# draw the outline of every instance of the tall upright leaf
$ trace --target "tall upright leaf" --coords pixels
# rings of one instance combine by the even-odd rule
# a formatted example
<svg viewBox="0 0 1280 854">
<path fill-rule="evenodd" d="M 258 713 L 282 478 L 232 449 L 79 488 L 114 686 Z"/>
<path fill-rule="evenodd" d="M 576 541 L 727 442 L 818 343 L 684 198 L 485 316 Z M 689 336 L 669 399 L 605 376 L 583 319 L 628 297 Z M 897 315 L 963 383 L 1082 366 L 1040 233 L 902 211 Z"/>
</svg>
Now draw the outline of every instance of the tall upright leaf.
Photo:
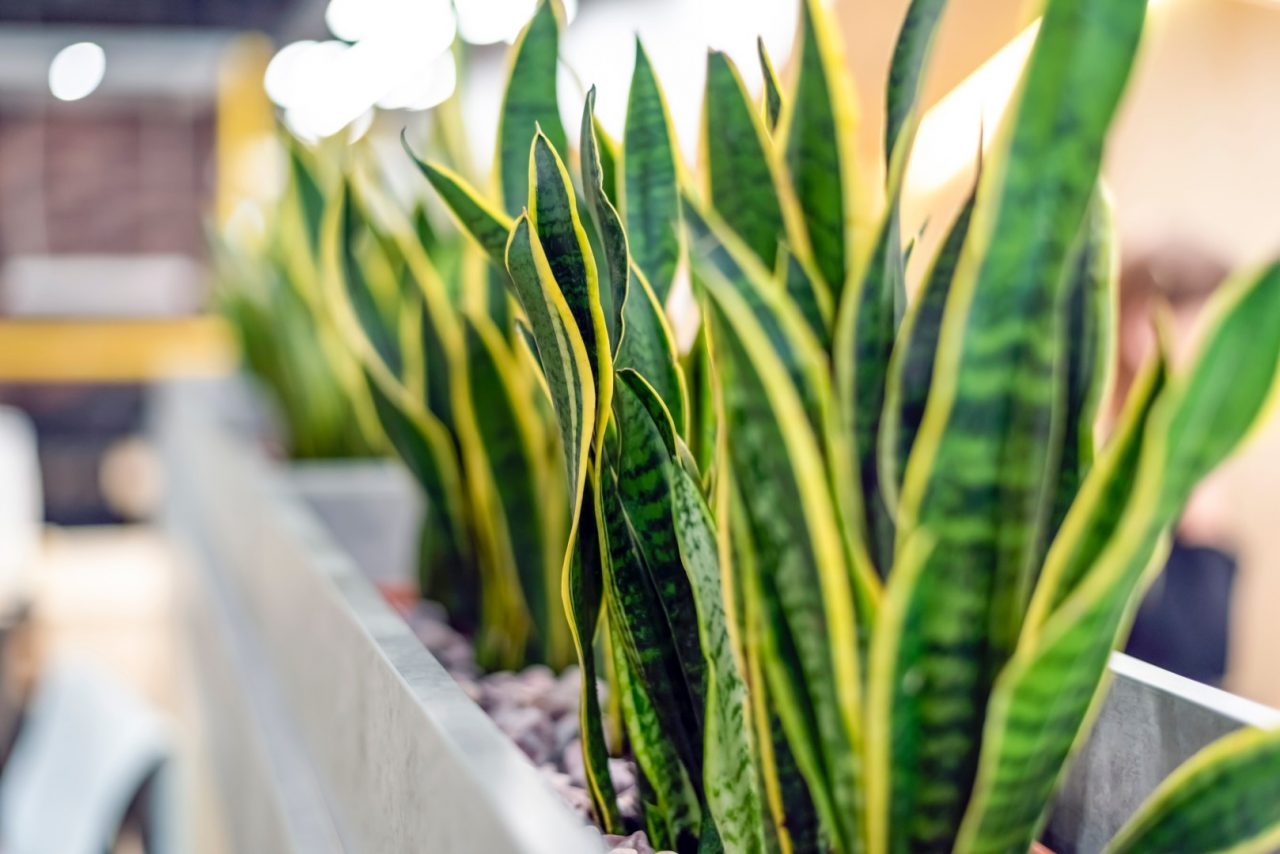
<svg viewBox="0 0 1280 854">
<path fill-rule="evenodd" d="M 557 80 L 560 25 L 556 7 L 559 0 L 539 0 L 538 8 L 515 43 L 499 120 L 497 155 L 497 176 L 503 208 L 508 215 L 516 217 L 526 205 L 529 193 L 529 143 L 539 127 L 557 150 L 567 151 L 567 138 L 559 114 Z"/>
<path fill-rule="evenodd" d="M 609 409 L 613 379 L 612 358 L 607 324 L 601 304 L 597 266 L 578 212 L 573 186 L 563 162 L 547 136 L 539 131 L 533 138 L 528 161 L 529 183 L 528 220 L 543 248 L 549 271 L 571 314 L 586 351 L 596 391 L 597 423 L 604 424 Z M 602 431 L 597 431 L 597 448 L 603 437 Z"/>
<path fill-rule="evenodd" d="M 1056 307 L 1068 252 L 1083 220 L 1098 173 L 1103 139 L 1128 78 L 1146 6 L 1141 0 L 1050 0 L 999 157 L 985 170 L 977 210 L 955 277 L 940 338 L 932 392 L 904 481 L 899 516 L 899 542 L 925 527 L 938 539 L 928 564 L 905 595 L 910 625 L 886 618 L 877 628 L 905 635 L 894 659 L 872 677 L 878 700 L 871 714 L 891 716 L 894 737 L 870 748 L 875 774 L 892 775 L 887 820 L 889 848 L 929 848 L 955 837 L 977 766 L 980 730 L 991 685 L 1017 640 L 1032 570 L 1031 561 L 1045 515 L 1046 473 L 1043 467 L 1051 432 Z"/>
<path fill-rule="evenodd" d="M 879 484 L 889 506 L 896 509 L 903 474 L 924 414 L 932 382 L 938 340 L 954 275 L 973 214 L 976 187 L 948 232 L 925 278 L 919 295 L 905 319 L 891 355 L 879 440 Z"/>
<path fill-rule="evenodd" d="M 926 61 L 936 35 L 938 24 L 946 5 L 946 0 L 912 0 L 899 33 L 890 68 L 886 99 L 885 158 L 890 162 L 902 139 L 910 146 L 910 133 L 904 134 L 918 103 Z"/>
<path fill-rule="evenodd" d="M 759 117 L 749 97 L 736 67 L 724 52 L 712 51 L 708 55 L 701 146 L 707 176 L 708 200 L 768 269 L 775 268 L 779 241 L 789 237 L 777 161 L 772 153 Z M 808 250 L 803 235 L 798 235 L 793 251 Z"/>
<path fill-rule="evenodd" d="M 796 82 L 783 114 L 781 131 L 786 161 L 806 227 L 814 261 L 830 292 L 839 298 L 852 264 L 855 170 L 854 148 L 857 110 L 834 26 L 822 0 L 804 0 L 801 5 Z"/>
<path fill-rule="evenodd" d="M 635 62 L 627 105 L 622 165 L 623 173 L 622 210 L 626 223 L 635 264 L 644 272 L 660 303 L 665 305 L 674 280 L 681 253 L 678 148 L 664 95 L 647 54 L 637 37 L 635 49 Z"/>
<path fill-rule="evenodd" d="M 757 52 L 764 84 L 764 117 L 766 125 L 770 133 L 775 132 L 781 117 L 783 101 L 780 83 L 772 61 L 769 56 L 762 37 L 757 37 Z"/>
<path fill-rule="evenodd" d="M 1144 581 L 1162 564 L 1164 541 L 1195 484 L 1213 469 L 1242 441 L 1280 390 L 1280 265 L 1273 265 L 1254 278 L 1235 283 L 1218 301 L 1205 343 L 1188 374 L 1175 377 L 1155 405 L 1146 429 L 1133 493 L 1113 537 L 1065 601 L 1037 623 L 1028 625 L 1015 655 L 1000 676 L 988 714 L 982 760 L 962 839 L 975 850 L 1004 850 L 1030 838 L 1047 803 L 1071 747 L 1096 710 L 1108 654 L 1128 626 Z M 1062 535 L 1087 533 L 1087 529 L 1068 524 Z M 1100 497 L 1087 489 L 1081 498 Z"/>
<path fill-rule="evenodd" d="M 819 440 L 804 415 L 797 391 L 758 321 L 736 289 L 716 269 L 703 265 L 698 271 L 713 313 L 718 369 L 722 372 L 725 415 L 730 432 L 727 443 L 736 479 L 741 484 L 756 557 L 766 678 L 792 749 L 834 846 L 843 852 L 861 849 L 860 739 L 861 733 L 856 616 L 838 520 L 824 472 Z"/>
</svg>

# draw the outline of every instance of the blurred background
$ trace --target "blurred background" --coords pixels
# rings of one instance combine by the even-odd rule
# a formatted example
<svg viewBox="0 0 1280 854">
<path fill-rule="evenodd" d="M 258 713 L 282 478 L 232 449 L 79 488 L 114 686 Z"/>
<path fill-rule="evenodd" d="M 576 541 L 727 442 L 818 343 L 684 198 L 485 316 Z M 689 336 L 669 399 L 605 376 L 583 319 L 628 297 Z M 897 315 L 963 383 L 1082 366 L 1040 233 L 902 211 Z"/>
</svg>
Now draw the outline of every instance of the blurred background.
<svg viewBox="0 0 1280 854">
<path fill-rule="evenodd" d="M 173 551 L 148 520 L 164 505 L 164 483 L 146 439 L 147 388 L 169 377 L 219 377 L 239 370 L 240 356 L 213 285 L 208 235 L 253 235 L 284 182 L 278 123 L 302 141 L 368 147 L 406 200 L 426 196 L 426 187 L 398 146 L 402 128 L 416 144 L 445 146 L 456 163 L 481 175 L 492 157 L 506 48 L 534 9 L 531 0 L 54 0 L 0 0 L 0 449 L 0 579 L 5 619 L 4 696 L 20 696 L 51 661 L 81 660 L 114 687 L 101 687 L 102 704 L 120 703 L 143 758 L 149 750 L 185 756 L 182 819 L 205 851 L 225 850 L 215 802 L 204 796 L 202 742 L 177 629 L 172 587 Z M 1123 283 L 1116 397 L 1153 345 L 1149 319 L 1163 305 L 1171 306 L 1178 352 L 1194 347 L 1199 309 L 1227 273 L 1280 254 L 1280 157 L 1274 156 L 1280 133 L 1280 3 L 1273 0 L 1153 0 L 1142 55 L 1107 155 L 1106 176 L 1116 203 Z M 1273 423 L 1200 491 L 1187 514 L 1169 570 L 1146 602 L 1132 652 L 1261 702 L 1280 706 L 1280 624 L 1271 616 L 1280 593 L 1280 423 Z M 636 33 L 642 37 L 671 100 L 672 116 L 688 162 L 695 161 L 703 61 L 708 45 L 730 51 L 758 92 L 755 38 L 761 33 L 776 65 L 785 70 L 794 30 L 793 0 L 580 0 L 568 3 L 562 110 L 575 128 L 585 86 L 597 85 L 600 119 L 614 133 L 621 129 Z M 928 107 L 908 176 L 904 231 L 923 234 L 915 259 L 928 258 L 937 237 L 970 186 L 981 138 L 999 123 L 1035 27 L 1024 0 L 951 0 L 925 90 Z M 858 139 L 864 163 L 879 163 L 882 93 L 889 54 L 907 0 L 835 0 L 863 107 Z M 7 699 L 0 758 L 13 754 L 23 708 Z M 0 769 L 0 820 L 10 808 L 5 781 L 22 768 Z"/>
</svg>

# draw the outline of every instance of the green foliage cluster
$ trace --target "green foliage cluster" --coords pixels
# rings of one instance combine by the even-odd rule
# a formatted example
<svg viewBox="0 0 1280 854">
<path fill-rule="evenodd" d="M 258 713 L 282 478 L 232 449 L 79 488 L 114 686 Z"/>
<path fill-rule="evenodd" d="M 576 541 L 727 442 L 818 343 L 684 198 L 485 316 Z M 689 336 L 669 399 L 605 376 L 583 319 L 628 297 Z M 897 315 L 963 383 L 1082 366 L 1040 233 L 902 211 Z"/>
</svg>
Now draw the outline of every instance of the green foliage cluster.
<svg viewBox="0 0 1280 854">
<path fill-rule="evenodd" d="M 441 165 L 414 159 L 485 261 L 449 291 L 412 227 L 381 232 L 352 188 L 330 193 L 319 232 L 321 266 L 344 310 L 382 425 L 437 507 L 456 552 L 470 552 L 485 616 L 496 619 L 509 599 L 532 627 L 552 625 L 548 578 L 558 587 L 584 681 L 582 731 L 591 796 L 601 826 L 620 830 L 604 737 L 618 718 L 639 770 L 648 832 L 656 845 L 684 851 L 1026 851 L 1105 690 L 1108 655 L 1129 627 L 1141 591 L 1162 564 L 1171 529 L 1193 486 L 1241 442 L 1275 393 L 1280 367 L 1280 264 L 1234 280 L 1218 298 L 1197 359 L 1178 371 L 1159 358 L 1142 375 L 1109 442 L 1095 448 L 1092 430 L 1110 359 L 1115 281 L 1107 201 L 1097 179 L 1105 138 L 1128 79 L 1146 11 L 1144 0 L 1049 0 L 1029 64 L 969 201 L 951 225 L 914 299 L 908 301 L 898 210 L 921 78 L 944 0 L 912 0 L 898 39 L 886 99 L 886 201 L 869 229 L 856 214 L 858 192 L 874 196 L 852 155 L 854 111 L 840 47 L 821 0 L 804 0 L 790 86 L 779 82 L 762 48 L 765 103 L 754 103 L 727 55 L 709 54 L 698 179 L 680 161 L 660 84 L 639 44 L 621 144 L 599 129 L 588 93 L 573 155 L 557 109 L 558 8 L 544 1 L 512 51 L 491 196 Z M 1175 774 L 1117 837 L 1113 851 L 1266 850 L 1280 839 L 1280 734 L 1248 732 L 1225 738 Z M 687 268 L 702 321 L 692 350 L 678 356 L 664 306 Z M 600 708 L 595 677 L 608 679 L 617 708 Z"/>
</svg>

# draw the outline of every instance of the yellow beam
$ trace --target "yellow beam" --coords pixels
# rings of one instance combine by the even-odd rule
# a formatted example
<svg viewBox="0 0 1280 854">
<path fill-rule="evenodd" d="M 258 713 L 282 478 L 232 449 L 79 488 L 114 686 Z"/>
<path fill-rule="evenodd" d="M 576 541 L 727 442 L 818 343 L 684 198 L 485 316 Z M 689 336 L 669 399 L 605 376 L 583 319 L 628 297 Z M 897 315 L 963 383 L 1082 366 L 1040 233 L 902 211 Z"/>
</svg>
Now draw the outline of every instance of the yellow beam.
<svg viewBox="0 0 1280 854">
<path fill-rule="evenodd" d="M 177 319 L 113 321 L 0 321 L 0 381 L 45 382 L 140 382 L 175 376 L 214 377 L 232 372 L 237 364 L 235 346 L 230 331 L 219 317 L 206 316 Z"/>
</svg>

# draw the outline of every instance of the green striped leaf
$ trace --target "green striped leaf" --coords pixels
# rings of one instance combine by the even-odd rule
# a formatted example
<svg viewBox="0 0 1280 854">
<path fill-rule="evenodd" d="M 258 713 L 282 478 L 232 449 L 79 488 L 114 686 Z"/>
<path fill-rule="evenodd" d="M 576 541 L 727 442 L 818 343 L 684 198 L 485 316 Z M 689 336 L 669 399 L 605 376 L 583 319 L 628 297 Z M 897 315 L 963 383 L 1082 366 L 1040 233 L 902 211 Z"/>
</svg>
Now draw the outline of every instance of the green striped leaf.
<svg viewBox="0 0 1280 854">
<path fill-rule="evenodd" d="M 665 98 L 645 50 L 637 36 L 635 51 L 635 62 L 628 99 L 624 133 L 622 209 L 635 263 L 645 274 L 661 304 L 665 305 L 674 280 L 681 253 L 679 226 L 680 215 L 678 149 Z"/>
<path fill-rule="evenodd" d="M 387 306 L 388 296 L 394 298 L 395 285 L 386 280 L 395 278 L 393 272 L 385 266 L 385 256 L 377 259 L 383 262 L 381 288 L 376 277 L 370 275 L 371 252 L 380 248 L 367 245 L 372 240 L 367 218 L 356 202 L 351 186 L 344 183 L 341 200 L 337 202 L 340 234 L 338 244 L 339 279 L 343 287 L 343 294 L 364 338 L 375 357 L 381 361 L 394 376 L 401 373 L 401 354 L 398 330 Z"/>
<path fill-rule="evenodd" d="M 1177 850 L 1196 851 L 1268 852 L 1280 845 L 1280 731 L 1245 730 L 1223 737 L 1185 763 L 1163 782 L 1107 848 L 1108 854 L 1153 854 Z"/>
<path fill-rule="evenodd" d="M 781 854 L 821 850 L 821 826 L 814 802 L 787 738 L 765 678 L 762 609 L 759 575 L 755 568 L 755 547 L 751 540 L 750 524 L 743 500 L 727 475 L 721 478 L 718 487 L 726 492 L 722 502 L 720 540 L 722 551 L 730 553 L 728 569 L 722 567 L 722 574 L 737 589 L 742 625 L 736 624 L 749 691 L 751 722 L 759 764 L 759 781 L 767 816 L 763 829 L 767 850 Z"/>
<path fill-rule="evenodd" d="M 652 388 L 634 371 L 623 371 L 619 375 L 614 404 L 619 443 L 614 465 L 618 483 L 616 490 L 645 573 L 647 584 L 656 596 L 657 620 L 652 621 L 637 608 L 625 607 L 627 621 L 644 620 L 647 624 L 632 631 L 633 638 L 660 629 L 652 640 L 671 653 L 663 656 L 677 695 L 664 711 L 677 715 L 671 726 L 685 732 L 689 746 L 699 744 L 705 700 L 705 669 L 698 640 L 699 626 L 690 581 L 681 561 L 672 505 L 670 430 L 669 416 L 663 431 L 649 412 L 663 408 Z M 694 770 L 701 768 L 701 755 L 688 756 L 685 763 Z"/>
<path fill-rule="evenodd" d="M 765 133 L 736 67 L 724 52 L 712 51 L 708 54 L 702 137 L 702 159 L 706 169 L 710 203 L 768 269 L 773 269 L 777 261 L 778 243 L 786 232 L 782 203 L 778 196 L 778 182 Z"/>
<path fill-rule="evenodd" d="M 473 239 L 485 252 L 491 261 L 500 268 L 505 268 L 505 250 L 512 223 L 510 218 L 494 208 L 475 191 L 462 177 L 446 167 L 419 159 L 409 146 L 406 137 L 402 132 L 402 146 L 428 181 L 441 197 L 462 231 Z"/>
<path fill-rule="evenodd" d="M 895 212 L 887 215 L 865 273 L 845 293 L 839 309 L 834 336 L 833 355 L 840 416 L 850 446 L 849 471 L 840 479 L 843 486 L 841 498 L 881 575 L 887 575 L 893 559 L 894 524 L 880 484 L 877 455 L 889 367 L 897 326 L 897 292 L 903 279 Z"/>
<path fill-rule="evenodd" d="M 544 426 L 537 420 L 528 376 L 522 373 L 505 339 L 486 317 L 464 317 L 468 363 L 468 433 L 479 441 L 463 443 L 464 451 L 479 457 L 476 469 L 486 474 L 494 495 L 476 524 L 493 527 L 494 560 L 499 572 L 513 567 L 530 621 L 528 650 L 515 649 L 516 667 L 527 657 L 562 668 L 572 656 L 560 596 L 560 576 L 565 551 L 564 508 L 545 498 L 554 480 L 545 450 Z M 504 624 L 501 629 L 509 633 L 513 627 Z"/>
<path fill-rule="evenodd" d="M 581 504 L 596 421 L 596 398 L 587 351 L 571 311 L 553 275 L 541 243 L 530 227 L 527 218 L 523 215 L 516 220 L 507 251 L 507 268 L 534 338 L 561 434 L 570 492 L 570 508 Z"/>
<path fill-rule="evenodd" d="M 566 168 L 546 135 L 538 131 L 533 140 L 528 159 L 529 180 L 528 219 L 544 250 L 549 270 L 571 313 L 586 351 L 596 388 L 597 424 L 605 423 L 610 404 L 613 378 L 612 359 L 606 319 L 602 310 L 597 267 L 578 213 L 573 187 Z M 597 447 L 603 437 L 597 435 Z"/>
<path fill-rule="evenodd" d="M 768 54 L 762 37 L 757 37 L 757 53 L 764 83 L 764 119 L 771 134 L 776 131 L 781 115 L 783 102 L 780 84 L 771 59 Z"/>
<path fill-rule="evenodd" d="M 929 564 L 906 595 L 911 624 L 882 620 L 880 629 L 906 635 L 891 666 L 881 674 L 884 705 L 876 713 L 891 715 L 893 738 L 872 747 L 877 773 L 892 774 L 887 847 L 915 849 L 947 844 L 957 832 L 977 766 L 982 721 L 991 685 L 1017 640 L 1033 569 L 1031 558 L 1042 535 L 1047 478 L 1043 466 L 1052 438 L 1055 323 L 1064 267 L 1088 206 L 1098 173 L 1102 143 L 1128 77 L 1146 6 L 1142 0 L 1050 0 L 1000 154 L 984 171 L 978 207 L 954 280 L 939 342 L 932 391 L 905 477 L 898 517 L 900 541 L 925 527 L 938 539 Z"/>
<path fill-rule="evenodd" d="M 526 206 L 530 188 L 529 153 L 530 141 L 539 127 L 557 150 L 567 151 L 567 138 L 559 115 L 557 81 L 560 25 L 553 0 L 540 0 L 537 11 L 521 33 L 511 52 L 512 59 L 499 120 L 497 155 L 497 175 L 503 207 L 508 215 L 515 217 Z"/>
<path fill-rule="evenodd" d="M 595 639 L 600 621 L 605 581 L 604 573 L 607 562 L 604 513 L 600 494 L 598 468 L 585 483 L 580 522 L 564 577 L 562 593 L 571 633 L 578 655 L 582 684 L 579 705 L 579 720 L 586 781 L 597 823 L 606 833 L 623 833 L 623 827 L 608 763 L 609 759 L 597 686 L 597 675 L 603 671 L 597 668 Z M 623 690 L 622 704 L 630 702 L 623 668 L 613 690 Z"/>
<path fill-rule="evenodd" d="M 635 529 L 621 493 L 626 476 L 607 467 L 601 472 L 605 528 L 609 559 L 605 564 L 605 600 L 615 656 L 621 653 L 625 660 L 627 692 L 623 696 L 624 717 L 635 756 L 656 796 L 658 815 L 648 815 L 649 826 L 657 831 L 654 844 L 669 848 L 690 849 L 699 836 L 702 820 L 698 787 L 692 781 L 701 780 L 701 756 L 696 747 L 702 731 L 691 718 L 691 702 L 675 643 L 680 635 L 664 619 L 663 595 L 656 587 L 643 553 L 644 535 Z M 660 463 L 654 463 L 652 477 L 663 477 Z M 625 401 L 624 386 L 619 385 L 619 403 Z M 693 646 L 697 645 L 696 621 L 692 629 Z"/>
<path fill-rule="evenodd" d="M 710 275 L 717 276 L 736 290 L 764 330 L 770 345 L 784 366 L 803 403 L 803 409 L 813 430 L 824 431 L 828 416 L 829 383 L 824 355 L 810 328 L 801 317 L 799 310 L 776 285 L 773 277 L 736 233 L 714 212 L 703 208 L 691 198 L 685 198 L 685 221 L 689 236 L 693 269 L 700 282 Z"/>
<path fill-rule="evenodd" d="M 879 435 L 879 482 L 888 507 L 896 509 L 903 474 L 923 418 L 932 382 L 937 346 L 947 301 L 955 272 L 973 213 L 975 194 L 971 193 L 945 238 L 924 280 L 920 294 L 905 318 L 890 360 L 883 415 Z"/>
<path fill-rule="evenodd" d="M 1094 427 L 1112 363 L 1117 270 L 1113 252 L 1114 230 L 1107 198 L 1100 192 L 1087 219 L 1070 273 L 1063 323 L 1061 397 L 1065 418 L 1062 427 L 1062 457 L 1048 533 L 1050 540 L 1059 529 L 1094 459 Z"/>
<path fill-rule="evenodd" d="M 621 203 L 621 172 L 620 163 L 622 156 L 619 142 L 611 137 L 599 120 L 593 114 L 593 129 L 598 149 L 597 155 L 600 161 L 601 183 L 605 196 L 617 210 Z"/>
<path fill-rule="evenodd" d="M 1162 357 L 1151 361 L 1135 382 L 1121 418 L 1098 464 L 1090 472 L 1050 548 L 1024 623 L 1027 631 L 1035 631 L 1076 589 L 1095 564 L 1116 533 L 1126 507 L 1131 501 L 1146 432 L 1154 405 L 1166 384 L 1168 366 Z"/>
<path fill-rule="evenodd" d="M 1001 674 L 989 710 L 981 765 L 961 839 L 971 851 L 997 851 L 1028 842 L 1064 768 L 1070 749 L 1096 711 L 1108 653 L 1129 625 L 1143 585 L 1164 562 L 1162 545 L 1196 483 L 1220 463 L 1250 431 L 1280 387 L 1280 265 L 1274 265 L 1255 278 L 1235 283 L 1216 302 L 1205 344 L 1188 374 L 1175 377 L 1155 405 L 1145 435 L 1133 491 L 1116 532 L 1073 592 L 1040 624 L 1028 624 L 1016 654 Z M 1080 529 L 1069 519 L 1061 537 Z M 1094 494 L 1087 484 L 1081 500 L 1089 500 Z"/>
<path fill-rule="evenodd" d="M 790 296 L 819 342 L 827 349 L 830 345 L 830 333 L 834 311 L 831 302 L 831 298 L 816 269 L 795 255 L 785 243 L 779 247 L 779 270 L 774 277 L 782 280 L 785 292 Z"/>
<path fill-rule="evenodd" d="M 606 318 L 612 355 L 617 358 L 624 327 L 623 314 L 629 287 L 629 271 L 631 264 L 627 237 L 616 209 L 605 191 L 605 178 L 601 157 L 602 147 L 596 131 L 596 122 L 594 112 L 596 91 L 594 85 L 587 93 L 581 125 L 580 145 L 584 199 L 596 232 L 599 236 L 606 262 L 610 299 Z"/>
<path fill-rule="evenodd" d="M 700 491 L 699 484 L 685 468 L 669 464 L 675 525 L 681 559 L 688 575 L 698 615 L 699 637 L 707 675 L 703 781 L 706 802 L 726 850 L 748 854 L 766 850 L 762 833 L 765 815 L 759 787 L 760 770 L 754 752 L 746 675 L 734 650 L 730 617 L 726 610 L 714 521 Z"/>
<path fill-rule="evenodd" d="M 800 15 L 796 81 L 782 120 L 785 159 L 804 220 L 815 264 L 831 292 L 839 298 L 851 267 L 853 242 L 855 167 L 854 153 L 856 108 L 835 27 L 822 0 L 802 0 Z"/>
<path fill-rule="evenodd" d="M 641 271 L 633 266 L 629 291 L 624 310 L 625 331 L 616 367 L 634 369 L 644 377 L 657 391 L 681 435 L 687 435 L 690 422 L 687 385 L 675 346 L 673 334 L 659 300 Z"/>
<path fill-rule="evenodd" d="M 768 336 L 740 292 L 715 269 L 704 262 L 698 271 L 714 323 L 717 367 L 720 372 L 729 455 L 750 526 L 760 593 L 765 675 L 790 744 L 833 844 L 841 852 L 861 849 L 860 741 L 861 723 L 857 625 L 840 527 L 825 475 L 820 440 L 803 414 L 803 404 Z"/>
<path fill-rule="evenodd" d="M 900 143 L 910 148 L 912 132 L 906 127 L 913 122 L 912 117 L 918 103 L 924 68 L 935 38 L 938 24 L 946 5 L 946 0 L 912 0 L 898 36 L 890 68 L 886 99 L 886 122 L 885 155 L 887 161 L 891 161 Z"/>
</svg>

